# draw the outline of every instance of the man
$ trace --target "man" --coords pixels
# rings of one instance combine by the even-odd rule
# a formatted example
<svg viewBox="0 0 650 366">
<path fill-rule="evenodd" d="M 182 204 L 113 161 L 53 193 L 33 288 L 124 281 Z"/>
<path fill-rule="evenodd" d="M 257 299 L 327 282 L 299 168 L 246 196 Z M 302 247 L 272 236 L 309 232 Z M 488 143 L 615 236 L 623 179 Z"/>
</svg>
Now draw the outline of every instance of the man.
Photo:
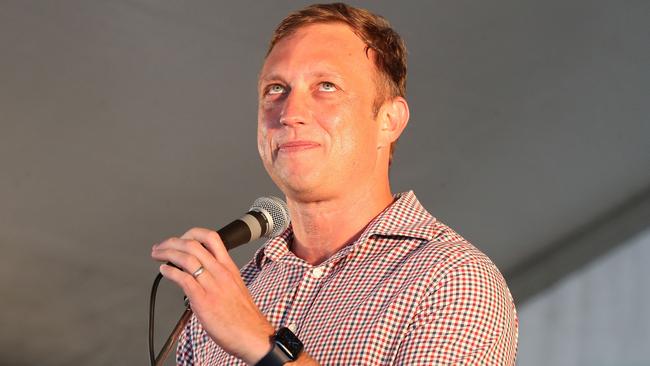
<svg viewBox="0 0 650 366">
<path fill-rule="evenodd" d="M 179 238 L 171 238 L 153 247 L 152 258 L 173 262 L 184 270 L 162 265 L 162 274 L 182 287 L 195 313 L 178 344 L 177 363 L 185 365 L 240 364 L 279 365 L 291 360 L 296 365 L 335 364 L 465 364 L 514 365 L 517 341 L 517 322 L 514 305 L 503 278 L 491 261 L 456 233 L 427 213 L 411 192 L 393 196 L 387 177 L 394 144 L 410 119 L 405 94 L 406 63 L 404 44 L 384 19 L 365 11 L 340 4 L 311 6 L 288 16 L 277 28 L 259 78 L 258 149 L 267 172 L 285 195 L 292 220 L 290 229 L 266 243 L 240 272 L 229 256 L 216 232 L 196 227 Z"/>
</svg>

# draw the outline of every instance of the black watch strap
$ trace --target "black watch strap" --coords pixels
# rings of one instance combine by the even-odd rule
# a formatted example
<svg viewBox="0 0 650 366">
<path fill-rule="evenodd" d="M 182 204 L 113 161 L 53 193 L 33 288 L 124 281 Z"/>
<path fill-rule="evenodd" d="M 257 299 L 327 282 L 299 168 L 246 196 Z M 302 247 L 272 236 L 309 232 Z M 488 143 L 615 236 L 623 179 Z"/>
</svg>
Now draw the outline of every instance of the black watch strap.
<svg viewBox="0 0 650 366">
<path fill-rule="evenodd" d="M 297 359 L 303 348 L 303 346 L 299 339 L 294 335 L 292 331 L 287 328 L 280 328 L 272 338 L 273 348 L 254 366 L 280 366 L 286 363 Z"/>
<path fill-rule="evenodd" d="M 279 366 L 283 365 L 288 362 L 292 361 L 287 354 L 284 353 L 284 352 L 277 343 L 273 342 L 273 347 L 270 352 L 265 355 L 255 366 Z"/>
</svg>

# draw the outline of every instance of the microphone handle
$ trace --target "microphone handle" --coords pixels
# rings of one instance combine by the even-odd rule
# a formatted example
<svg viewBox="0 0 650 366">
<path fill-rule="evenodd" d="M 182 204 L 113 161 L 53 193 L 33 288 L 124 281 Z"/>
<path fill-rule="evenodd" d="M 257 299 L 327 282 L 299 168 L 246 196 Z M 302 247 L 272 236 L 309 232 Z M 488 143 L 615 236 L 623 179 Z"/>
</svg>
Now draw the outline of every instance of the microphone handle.
<svg viewBox="0 0 650 366">
<path fill-rule="evenodd" d="M 242 218 L 235 220 L 217 231 L 227 250 L 230 250 L 241 245 L 257 239 L 269 232 L 269 224 L 266 218 L 262 213 L 253 210 L 246 213 Z"/>
<path fill-rule="evenodd" d="M 248 212 L 241 218 L 233 221 L 217 231 L 227 250 L 233 249 L 241 245 L 257 239 L 266 234 L 270 231 L 270 226 L 265 216 L 259 212 L 254 210 Z M 183 269 L 171 262 L 167 262 L 166 264 L 182 270 Z"/>
</svg>

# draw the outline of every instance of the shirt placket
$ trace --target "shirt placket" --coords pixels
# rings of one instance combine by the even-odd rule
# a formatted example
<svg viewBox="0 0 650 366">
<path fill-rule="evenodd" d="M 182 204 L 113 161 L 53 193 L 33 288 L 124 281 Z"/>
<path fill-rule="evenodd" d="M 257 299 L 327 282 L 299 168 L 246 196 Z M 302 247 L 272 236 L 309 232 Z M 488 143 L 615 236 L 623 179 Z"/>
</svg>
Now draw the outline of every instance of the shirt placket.
<svg viewBox="0 0 650 366">
<path fill-rule="evenodd" d="M 311 266 L 305 270 L 302 279 L 297 288 L 291 305 L 286 307 L 288 310 L 283 325 L 289 328 L 295 333 L 299 335 L 306 315 L 308 315 L 310 309 L 321 289 L 324 280 L 331 271 L 333 263 L 323 264 L 317 266 Z"/>
</svg>

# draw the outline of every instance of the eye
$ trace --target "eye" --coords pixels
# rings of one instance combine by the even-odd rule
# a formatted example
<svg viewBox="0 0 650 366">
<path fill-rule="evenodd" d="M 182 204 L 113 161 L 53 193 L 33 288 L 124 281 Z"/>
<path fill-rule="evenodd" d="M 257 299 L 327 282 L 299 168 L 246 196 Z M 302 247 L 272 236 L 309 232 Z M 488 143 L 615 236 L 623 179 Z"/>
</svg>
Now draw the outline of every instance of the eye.
<svg viewBox="0 0 650 366">
<path fill-rule="evenodd" d="M 285 92 L 285 88 L 281 85 L 277 84 L 272 84 L 274 85 L 270 85 L 267 89 L 267 94 L 271 95 L 275 95 L 284 93 Z"/>
<path fill-rule="evenodd" d="M 330 82 L 322 82 L 319 87 L 319 91 L 332 92 L 337 90 L 336 85 Z"/>
</svg>

